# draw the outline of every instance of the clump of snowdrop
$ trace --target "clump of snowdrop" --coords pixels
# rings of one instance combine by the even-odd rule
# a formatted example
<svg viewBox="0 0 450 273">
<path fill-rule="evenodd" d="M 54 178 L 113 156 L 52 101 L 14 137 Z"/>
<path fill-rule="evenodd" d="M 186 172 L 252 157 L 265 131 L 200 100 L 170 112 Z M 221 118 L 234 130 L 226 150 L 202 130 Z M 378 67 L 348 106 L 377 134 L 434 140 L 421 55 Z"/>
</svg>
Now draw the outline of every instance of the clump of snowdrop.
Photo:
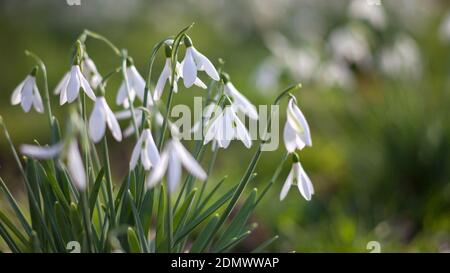
<svg viewBox="0 0 450 273">
<path fill-rule="evenodd" d="M 184 37 L 184 43 L 186 47 L 186 51 L 185 56 L 181 64 L 182 68 L 183 78 L 185 87 L 188 88 L 192 86 L 196 82 L 197 78 L 197 71 L 205 71 L 207 75 L 216 81 L 219 81 L 220 79 L 219 75 L 216 69 L 209 59 L 201 53 L 194 47 L 191 39 L 187 36 Z"/>
<path fill-rule="evenodd" d="M 12 94 L 11 99 L 11 104 L 14 105 L 20 104 L 22 108 L 25 112 L 30 112 L 32 105 L 36 111 L 40 113 L 44 113 L 44 109 L 42 99 L 36 84 L 36 78 L 37 68 L 35 67 L 31 72 L 15 89 Z"/>
<path fill-rule="evenodd" d="M 118 141 L 122 141 L 122 133 L 118 122 L 114 114 L 107 103 L 106 98 L 102 96 L 96 98 L 95 104 L 89 119 L 89 134 L 92 140 L 96 143 L 100 141 L 103 137 L 106 130 L 106 125 L 109 128 L 114 138 Z"/>
<path fill-rule="evenodd" d="M 75 239 L 83 243 L 82 252 L 109 252 L 119 250 L 126 252 L 181 252 L 228 251 L 240 240 L 233 239 L 249 236 L 252 231 L 220 227 L 235 224 L 243 227 L 247 226 L 247 217 L 229 216 L 247 206 L 236 206 L 253 176 L 266 139 L 265 135 L 259 140 L 252 140 L 244 122 L 246 116 L 256 123 L 260 118 L 256 108 L 235 86 L 225 72 L 220 75 L 210 60 L 194 48 L 192 41 L 186 34 L 192 24 L 172 38 L 166 38 L 154 47 L 150 64 L 149 75 L 159 48 L 165 48 L 165 64 L 155 86 L 150 75 L 145 80 L 137 70 L 125 49 L 120 50 L 106 38 L 96 33 L 85 30 L 75 44 L 77 51 L 72 55 L 73 65 L 54 89 L 61 105 L 77 101 L 78 105 L 70 105 L 68 119 L 61 123 L 52 114 L 46 74 L 42 73 L 46 103 L 44 108 L 36 82 L 37 68 L 13 91 L 11 102 L 22 106 L 26 113 L 33 107 L 39 112 L 47 112 L 52 139 L 48 146 L 25 144 L 20 146 L 21 159 L 18 155 L 1 116 L 0 122 L 25 182 L 30 207 L 31 223 L 17 210 L 19 221 L 30 234 L 12 249 L 17 252 L 26 251 L 55 252 L 66 251 L 64 243 Z M 280 197 L 284 198 L 292 185 L 297 185 L 305 199 L 310 200 L 314 190 L 295 153 L 312 144 L 308 125 L 291 92 L 300 86 L 294 85 L 281 93 L 273 103 L 278 105 L 281 99 L 289 97 L 284 137 L 287 150 L 296 158 Z M 198 71 L 204 71 L 211 79 L 208 90 L 202 93 L 208 106 L 205 114 L 192 130 L 202 130 L 192 153 L 187 139 L 182 139 L 181 128 L 184 124 L 172 120 L 171 98 L 178 92 L 177 81 L 182 78 L 186 88 L 196 86 L 205 89 L 207 85 L 197 77 Z M 216 192 L 222 205 L 211 205 L 208 200 L 216 197 L 213 193 L 222 184 L 217 184 L 211 192 L 206 186 L 214 166 L 218 148 L 228 148 L 233 140 L 240 140 L 246 148 L 258 145 L 247 170 L 229 193 Z M 127 172 L 121 185 L 115 183 L 110 160 L 112 146 L 108 145 L 107 127 L 115 141 L 121 141 L 124 136 L 134 136 Z M 95 64 L 86 52 L 86 42 L 91 39 L 105 43 L 121 61 L 121 67 L 115 67 L 103 77 L 98 72 Z M 114 114 L 107 101 L 107 81 L 120 72 L 123 80 L 115 99 L 120 109 Z M 216 215 L 207 226 L 211 228 L 206 236 L 197 236 L 197 226 L 205 224 L 225 203 L 227 206 L 220 217 Z M 168 80 L 171 85 L 167 103 L 153 103 L 152 99 L 161 102 Z M 177 60 L 181 44 L 186 45 L 186 55 L 181 63 Z M 42 71 L 46 71 L 44 63 L 37 55 L 30 53 Z M 123 133 L 118 120 L 132 120 Z M 123 226 L 128 233 L 120 241 L 117 233 Z M 79 96 L 81 88 L 92 101 L 85 101 L 83 96 Z M 246 200 L 254 200 L 257 191 L 253 190 Z M 211 160 L 205 163 L 203 153 L 210 153 Z M 10 195 L 8 199 L 15 208 L 14 198 Z M 197 182 L 202 182 L 200 192 L 196 186 Z M 7 188 L 0 179 L 0 189 Z M 281 160 L 278 167 L 282 167 L 285 160 Z M 212 149 L 204 149 L 211 143 Z M 154 86 L 154 95 L 149 91 Z M 156 236 L 149 236 L 150 230 Z M 49 230 L 46 223 L 51 223 Z"/>
</svg>

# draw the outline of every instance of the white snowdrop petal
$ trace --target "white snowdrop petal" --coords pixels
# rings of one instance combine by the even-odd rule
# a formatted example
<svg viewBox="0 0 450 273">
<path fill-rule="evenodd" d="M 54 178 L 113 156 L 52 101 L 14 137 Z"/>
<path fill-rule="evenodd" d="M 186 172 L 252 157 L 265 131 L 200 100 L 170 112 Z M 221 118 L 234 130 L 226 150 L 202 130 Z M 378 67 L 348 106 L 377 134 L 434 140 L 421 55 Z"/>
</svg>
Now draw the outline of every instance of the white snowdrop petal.
<svg viewBox="0 0 450 273">
<path fill-rule="evenodd" d="M 136 93 L 139 98 L 143 101 L 144 95 L 145 85 L 145 81 L 141 75 L 139 73 L 134 65 L 131 65 L 127 70 L 128 74 L 128 78 L 131 89 L 133 89 Z"/>
<path fill-rule="evenodd" d="M 125 80 L 124 82 L 123 80 L 118 90 L 116 98 L 116 104 L 118 105 L 122 105 L 127 98 L 127 93 Z"/>
<path fill-rule="evenodd" d="M 204 137 L 204 144 L 210 143 L 209 142 L 213 139 L 214 139 L 218 132 L 218 129 L 221 125 L 223 121 L 222 120 L 222 115 L 219 115 L 219 116 L 212 120 L 210 120 L 204 124 L 206 124 L 206 129 L 207 129 L 206 133 Z"/>
<path fill-rule="evenodd" d="M 104 98 L 104 97 L 101 98 L 104 100 L 103 105 L 104 111 L 106 115 L 106 122 L 113 136 L 116 140 L 120 142 L 122 139 L 122 133 L 118 122 L 112 111 L 109 107 Z"/>
<path fill-rule="evenodd" d="M 292 185 L 294 173 L 293 169 L 291 169 L 285 182 L 283 185 L 282 189 L 280 193 L 280 200 L 284 200 L 288 193 Z"/>
<path fill-rule="evenodd" d="M 244 125 L 236 115 L 234 120 L 236 125 L 236 137 L 243 142 L 244 145 L 248 148 L 250 148 L 252 144 L 251 138 L 249 134 L 249 133 Z"/>
<path fill-rule="evenodd" d="M 186 54 L 183 63 L 183 78 L 185 87 L 187 88 L 191 87 L 194 83 L 197 77 L 197 68 L 192 55 L 192 47 L 190 47 L 186 49 Z"/>
<path fill-rule="evenodd" d="M 181 165 L 182 164 L 178 159 L 176 154 L 176 151 L 172 149 L 170 152 L 169 157 L 168 167 L 167 174 L 167 188 L 170 193 L 174 192 L 180 181 L 181 177 L 181 170 L 182 172 Z"/>
<path fill-rule="evenodd" d="M 136 169 L 134 168 L 136 167 L 139 157 L 139 156 L 142 150 L 142 145 L 144 133 L 143 133 L 138 140 L 133 149 L 129 164 L 130 170 Z"/>
<path fill-rule="evenodd" d="M 67 88 L 66 92 L 67 100 L 70 103 L 74 101 L 78 96 L 79 91 L 80 87 L 80 80 L 78 76 L 78 72 L 79 68 L 77 65 L 73 65 L 70 72 L 70 77 Z"/>
<path fill-rule="evenodd" d="M 291 126 L 289 122 L 286 122 L 285 125 L 283 133 L 283 138 L 286 149 L 289 153 L 292 153 L 297 149 L 301 150 L 305 145 L 297 135 L 296 132 Z"/>
<path fill-rule="evenodd" d="M 152 166 L 155 166 L 160 161 L 160 157 L 159 152 L 157 148 L 151 133 L 150 129 L 146 129 L 147 132 L 146 137 L 146 144 L 147 144 L 145 152 L 147 153 Z"/>
<path fill-rule="evenodd" d="M 203 89 L 207 89 L 207 88 L 206 84 L 201 80 L 202 79 L 196 78 L 194 84 L 195 85 Z"/>
<path fill-rule="evenodd" d="M 169 157 L 167 150 L 166 150 L 162 152 L 160 160 L 156 166 L 154 166 L 154 167 L 150 173 L 147 178 L 146 184 L 148 188 L 151 188 L 155 186 L 162 178 L 167 169 L 167 168 Z"/>
<path fill-rule="evenodd" d="M 228 82 L 225 86 L 225 93 L 229 96 L 233 98 L 234 102 L 238 105 L 240 110 L 244 112 L 248 117 L 254 120 L 258 120 L 258 114 L 255 106 L 240 92 L 239 92 L 231 82 Z"/>
<path fill-rule="evenodd" d="M 147 152 L 148 144 L 145 138 L 144 141 L 144 146 L 141 151 L 141 160 L 142 166 L 143 166 L 145 170 L 150 170 L 150 169 L 152 165 L 151 163 Z"/>
<path fill-rule="evenodd" d="M 33 91 L 33 105 L 36 111 L 43 114 L 44 110 L 42 99 L 38 89 L 36 85 L 37 84 L 34 84 Z"/>
<path fill-rule="evenodd" d="M 205 180 L 207 176 L 205 172 L 200 165 L 195 159 L 185 148 L 180 142 L 176 140 L 172 140 L 173 149 L 176 154 L 178 158 L 186 169 L 187 170 L 193 175 L 199 179 L 201 180 Z"/>
<path fill-rule="evenodd" d="M 68 82 L 70 78 L 70 72 L 66 72 L 63 77 L 57 85 L 55 89 L 54 90 L 54 94 L 56 95 L 61 93 L 61 91 L 67 88 Z"/>
<path fill-rule="evenodd" d="M 27 78 L 21 82 L 14 90 L 11 96 L 11 103 L 12 105 L 16 105 L 20 103 L 21 101 L 21 95 L 24 84 Z"/>
<path fill-rule="evenodd" d="M 89 134 L 91 138 L 95 143 L 99 142 L 104 135 L 105 134 L 106 124 L 106 114 L 102 108 L 100 100 L 98 97 L 93 109 L 89 119 Z"/>
<path fill-rule="evenodd" d="M 96 97 L 89 83 L 81 72 L 78 66 L 78 77 L 80 80 L 80 84 L 82 88 L 88 97 L 94 101 L 95 101 Z"/>
<path fill-rule="evenodd" d="M 81 156 L 79 152 L 78 145 L 76 141 L 72 141 L 69 147 L 68 156 L 68 168 L 69 174 L 76 187 L 80 190 L 84 190 L 86 187 L 86 175 L 83 162 Z"/>
<path fill-rule="evenodd" d="M 35 82 L 31 76 L 28 76 L 24 84 L 21 94 L 21 105 L 22 107 L 25 112 L 29 112 L 31 108 L 33 101 L 33 89 Z"/>
<path fill-rule="evenodd" d="M 228 106 L 224 111 L 223 117 L 223 121 L 221 130 L 220 135 L 218 135 L 219 139 L 218 140 L 221 145 L 224 149 L 228 148 L 231 142 L 231 140 L 235 138 L 235 130 L 233 127 L 233 123 L 234 119 L 233 114 L 231 107 Z"/>
<path fill-rule="evenodd" d="M 154 92 L 153 97 L 155 101 L 158 101 L 161 97 L 167 80 L 169 79 L 171 71 L 170 66 L 170 58 L 167 58 L 166 61 L 165 65 L 157 82 Z"/>
<path fill-rule="evenodd" d="M 303 170 L 302 168 L 299 173 L 298 182 L 297 180 L 299 190 L 302 196 L 308 201 L 310 201 L 312 196 L 313 192 L 312 184 L 309 178 Z"/>
<path fill-rule="evenodd" d="M 58 143 L 51 146 L 43 146 L 24 144 L 20 146 L 20 153 L 24 155 L 32 158 L 43 159 L 48 159 L 56 157 L 61 151 L 63 147 L 63 143 Z"/>
<path fill-rule="evenodd" d="M 290 124 L 292 127 L 302 139 L 302 140 L 307 146 L 311 146 L 312 145 L 312 141 L 311 139 L 309 126 L 304 116 L 300 110 L 294 102 L 292 98 L 288 103 L 287 114 L 287 119 Z"/>
<path fill-rule="evenodd" d="M 204 70 L 207 74 L 209 76 L 213 79 L 217 81 L 221 80 L 217 71 L 214 66 L 208 58 L 194 48 L 193 47 L 193 52 L 194 58 L 198 65 L 199 70 Z"/>
</svg>

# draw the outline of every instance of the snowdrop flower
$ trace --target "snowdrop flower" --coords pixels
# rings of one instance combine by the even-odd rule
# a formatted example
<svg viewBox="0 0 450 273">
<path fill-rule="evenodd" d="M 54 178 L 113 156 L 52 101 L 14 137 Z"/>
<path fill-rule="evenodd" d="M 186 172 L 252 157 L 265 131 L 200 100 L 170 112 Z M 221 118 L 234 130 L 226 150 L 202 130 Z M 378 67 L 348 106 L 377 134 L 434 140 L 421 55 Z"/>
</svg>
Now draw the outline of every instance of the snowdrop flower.
<svg viewBox="0 0 450 273">
<path fill-rule="evenodd" d="M 366 1 L 357 0 L 353 0 L 350 5 L 348 11 L 350 16 L 357 19 L 365 20 L 371 24 L 374 27 L 378 29 L 383 29 L 386 25 L 386 16 L 384 11 L 381 5 L 371 5 Z"/>
<path fill-rule="evenodd" d="M 185 87 L 188 88 L 192 86 L 195 82 L 197 78 L 197 71 L 205 71 L 209 77 L 210 77 L 214 80 L 219 81 L 220 79 L 219 75 L 217 71 L 214 66 L 208 58 L 196 50 L 192 43 L 192 40 L 187 36 L 185 36 L 184 41 L 186 47 L 186 51 L 185 56 L 182 62 L 182 71 L 184 83 Z"/>
<path fill-rule="evenodd" d="M 211 121 L 210 125 L 207 129 L 204 141 L 204 145 L 214 139 L 219 147 L 224 148 L 228 147 L 232 139 L 240 139 L 247 148 L 251 148 L 252 142 L 249 133 L 244 125 L 238 117 L 234 111 L 233 107 L 227 106 L 215 119 Z"/>
<path fill-rule="evenodd" d="M 65 153 L 63 153 L 64 143 L 58 143 L 51 146 L 45 146 L 31 145 L 27 144 L 21 145 L 20 149 L 21 153 L 25 155 L 33 158 L 42 159 L 49 159 L 54 158 L 63 154 L 61 159 L 67 161 L 67 165 L 68 173 L 72 181 L 76 187 L 80 190 L 86 190 L 86 174 L 84 166 L 78 147 L 78 142 L 74 139 L 70 141 L 70 142 Z"/>
<path fill-rule="evenodd" d="M 160 159 L 160 156 L 153 138 L 150 129 L 146 128 L 142 133 L 133 150 L 130 162 L 130 170 L 133 170 L 136 166 L 139 159 L 140 158 L 142 164 L 145 170 L 149 170 L 152 166 L 156 166 Z"/>
<path fill-rule="evenodd" d="M 420 51 L 414 39 L 404 34 L 402 34 L 395 38 L 395 40 L 392 46 L 382 49 L 380 55 L 379 60 L 379 64 L 382 72 L 391 77 L 405 77 L 413 79 L 420 77 L 422 70 L 422 64 Z"/>
<path fill-rule="evenodd" d="M 312 196 L 314 193 L 314 189 L 310 179 L 307 175 L 299 161 L 298 155 L 294 153 L 293 156 L 293 161 L 291 170 L 284 184 L 280 193 L 280 200 L 283 200 L 287 195 L 292 185 L 297 185 L 300 192 L 303 197 L 308 201 L 310 201 Z"/>
<path fill-rule="evenodd" d="M 60 82 L 59 82 L 54 91 L 54 94 L 60 94 L 60 106 L 67 102 L 72 103 L 78 96 L 80 88 L 84 91 L 89 98 L 95 101 L 96 97 L 91 87 L 85 77 L 82 73 L 79 64 L 73 64 L 70 71 L 66 73 Z"/>
<path fill-rule="evenodd" d="M 92 59 L 86 54 L 85 53 L 84 58 L 84 59 L 82 63 L 82 71 L 88 81 L 94 90 L 95 89 L 96 89 L 101 82 L 102 81 L 102 77 L 98 71 L 96 66 Z"/>
<path fill-rule="evenodd" d="M 171 53 L 172 48 L 168 45 L 166 45 L 165 50 L 166 55 L 166 59 L 164 67 L 157 82 L 155 89 L 153 98 L 155 101 L 160 100 L 164 88 L 167 81 L 171 81 L 172 70 Z M 178 61 L 175 70 L 174 92 L 178 92 L 177 82 L 180 77 L 183 77 L 183 70 L 181 65 Z M 197 76 L 193 84 L 205 90 L 207 87 Z"/>
<path fill-rule="evenodd" d="M 285 146 L 288 152 L 293 153 L 296 149 L 300 150 L 307 146 L 312 146 L 312 141 L 311 139 L 309 126 L 305 118 L 300 110 L 292 98 L 288 101 L 287 114 L 287 120 L 284 129 L 284 140 Z"/>
<path fill-rule="evenodd" d="M 222 78 L 224 82 L 224 93 L 233 99 L 233 106 L 240 110 L 250 118 L 254 120 L 258 120 L 258 114 L 255 106 L 244 96 L 240 93 L 230 81 L 228 75 L 224 73 L 222 73 Z"/>
<path fill-rule="evenodd" d="M 41 96 L 37 87 L 36 82 L 36 78 L 37 68 L 33 68 L 32 72 L 16 87 L 12 94 L 11 99 L 11 104 L 14 105 L 21 104 L 22 109 L 26 112 L 29 112 L 32 106 L 33 106 L 36 111 L 43 114 L 44 109 Z"/>
<path fill-rule="evenodd" d="M 145 85 L 145 81 L 139 73 L 130 58 L 128 58 L 127 61 L 126 75 L 127 75 L 130 99 L 134 101 L 136 94 L 142 102 L 144 99 Z M 129 103 L 126 82 L 124 78 L 121 84 L 118 91 L 116 98 L 116 105 L 122 105 L 126 108 L 129 108 Z M 148 104 L 151 105 L 153 104 L 151 96 L 148 96 L 147 101 Z"/>
<path fill-rule="evenodd" d="M 154 167 L 147 180 L 147 187 L 154 187 L 158 181 L 162 179 L 167 170 L 167 188 L 169 192 L 173 192 L 179 183 L 181 176 L 182 166 L 194 176 L 203 181 L 207 176 L 205 172 L 199 164 L 179 141 L 175 139 L 171 139 L 166 145 L 161 155 L 159 163 Z"/>
<path fill-rule="evenodd" d="M 363 31 L 359 28 L 355 26 L 350 25 L 343 27 L 339 28 L 331 33 L 329 41 L 329 46 L 332 52 L 337 59 L 342 61 L 355 63 L 364 67 L 369 65 L 371 61 L 371 55 L 369 45 Z"/>
<path fill-rule="evenodd" d="M 91 138 L 94 142 L 99 142 L 105 133 L 106 125 L 108 126 L 114 138 L 118 141 L 122 141 L 122 135 L 120 127 L 116 118 L 114 114 L 111 110 L 107 103 L 105 98 L 103 97 L 97 97 L 95 104 L 89 119 L 89 134 Z"/>
</svg>

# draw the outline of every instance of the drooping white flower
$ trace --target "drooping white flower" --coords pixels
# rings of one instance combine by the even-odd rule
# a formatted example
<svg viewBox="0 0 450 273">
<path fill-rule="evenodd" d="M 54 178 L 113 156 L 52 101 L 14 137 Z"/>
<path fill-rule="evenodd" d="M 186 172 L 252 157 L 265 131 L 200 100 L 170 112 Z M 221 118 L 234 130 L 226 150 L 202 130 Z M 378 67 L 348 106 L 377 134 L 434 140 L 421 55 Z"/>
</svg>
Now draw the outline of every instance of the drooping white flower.
<svg viewBox="0 0 450 273">
<path fill-rule="evenodd" d="M 171 81 L 172 68 L 172 64 L 170 56 L 171 55 L 167 56 L 167 49 L 166 52 L 166 59 L 164 67 L 157 82 L 154 93 L 153 99 L 156 101 L 160 100 L 161 97 L 165 86 L 167 81 Z M 177 62 L 175 74 L 174 88 L 174 92 L 178 92 L 177 84 L 177 82 L 181 76 L 182 79 L 183 75 L 183 71 L 182 66 L 181 64 Z M 207 87 L 197 76 L 193 84 L 203 89 L 206 89 Z"/>
<path fill-rule="evenodd" d="M 126 73 L 128 82 L 129 92 L 130 98 L 133 102 L 136 96 L 142 101 L 144 100 L 145 85 L 145 81 L 131 61 L 128 61 L 127 64 Z M 129 101 L 127 92 L 127 88 L 125 78 L 121 84 L 118 91 L 116 98 L 116 105 L 122 105 L 126 108 L 130 107 L 129 106 Z M 153 105 L 152 96 L 149 94 L 147 98 L 147 105 Z"/>
<path fill-rule="evenodd" d="M 197 71 L 205 71 L 209 77 L 210 77 L 214 80 L 219 81 L 220 79 L 219 75 L 217 71 L 214 66 L 208 58 L 196 50 L 192 43 L 191 39 L 186 36 L 184 42 L 186 47 L 186 51 L 185 56 L 182 62 L 182 69 L 184 84 L 186 88 L 191 87 L 195 82 L 197 78 Z"/>
<path fill-rule="evenodd" d="M 181 178 L 182 166 L 194 176 L 203 181 L 206 179 L 207 175 L 200 165 L 179 141 L 180 140 L 173 139 L 169 140 L 161 154 L 160 161 L 152 170 L 146 181 L 147 187 L 154 187 L 162 178 L 167 171 L 167 188 L 169 192 L 173 192 L 176 188 Z"/>
<path fill-rule="evenodd" d="M 258 115 L 256 107 L 240 92 L 236 89 L 234 85 L 229 80 L 229 76 L 224 73 L 223 72 L 222 77 L 225 85 L 224 86 L 224 91 L 226 95 L 230 96 L 233 100 L 233 105 L 238 109 L 245 114 L 250 118 L 254 120 L 258 120 Z"/>
<path fill-rule="evenodd" d="M 139 158 L 145 170 L 150 170 L 150 168 L 157 165 L 160 159 L 159 153 L 151 133 L 150 129 L 147 128 L 143 131 L 134 148 L 132 154 L 130 162 L 130 170 L 133 170 L 136 166 L 138 162 Z"/>
<path fill-rule="evenodd" d="M 122 141 L 122 135 L 120 127 L 116 118 L 114 114 L 111 110 L 107 103 L 105 98 L 102 96 L 96 98 L 95 104 L 89 119 L 89 134 L 91 138 L 94 142 L 99 142 L 105 134 L 106 125 L 108 126 L 114 138 L 118 141 Z"/>
<path fill-rule="evenodd" d="M 48 159 L 55 158 L 59 156 L 64 157 L 60 159 L 67 161 L 67 168 L 69 176 L 76 187 L 80 190 L 86 190 L 86 174 L 83 162 L 78 148 L 78 144 L 76 139 L 72 139 L 69 144 L 65 153 L 62 153 L 65 144 L 61 142 L 48 146 L 31 145 L 27 144 L 21 145 L 20 148 L 21 153 L 27 156 L 38 159 Z"/>
<path fill-rule="evenodd" d="M 69 72 L 66 73 L 62 79 L 58 84 L 53 93 L 60 95 L 60 104 L 62 105 L 67 102 L 72 103 L 78 96 L 80 88 L 84 91 L 89 98 L 95 101 L 96 97 L 91 87 L 85 77 L 82 73 L 79 65 L 74 64 Z"/>
<path fill-rule="evenodd" d="M 290 99 L 288 103 L 287 112 L 287 120 L 284 129 L 284 140 L 285 146 L 288 152 L 292 153 L 296 150 L 300 150 L 307 146 L 312 146 L 312 141 L 311 139 L 309 126 L 303 114 L 295 103 L 294 99 Z"/>
<path fill-rule="evenodd" d="M 21 154 L 22 154 L 29 157 L 39 159 L 48 159 L 57 157 L 61 151 L 63 147 L 63 143 L 59 143 L 49 146 L 44 146 L 27 144 L 23 144 L 20 146 L 20 150 Z"/>
<path fill-rule="evenodd" d="M 37 87 L 36 82 L 36 77 L 35 77 L 37 70 L 33 68 L 33 70 L 15 89 L 12 94 L 11 99 L 11 104 L 16 105 L 20 103 L 22 108 L 25 112 L 29 112 L 32 106 L 33 106 L 36 111 L 43 114 L 44 109 L 41 96 Z"/>
<path fill-rule="evenodd" d="M 280 200 L 283 200 L 287 195 L 292 185 L 297 185 L 298 188 L 302 196 L 308 201 L 310 201 L 312 196 L 314 193 L 314 189 L 312 183 L 310 179 L 307 175 L 299 161 L 297 154 L 293 154 L 293 161 L 291 170 L 284 184 L 280 193 Z"/>
<path fill-rule="evenodd" d="M 241 140 L 244 145 L 248 148 L 251 148 L 252 142 L 249 133 L 244 125 L 238 117 L 234 111 L 233 107 L 227 106 L 216 118 L 212 120 L 209 126 L 207 124 L 207 129 L 204 140 L 204 144 L 206 144 L 212 140 L 216 141 L 219 147 L 223 148 L 227 148 L 232 140 L 235 139 Z"/>
<path fill-rule="evenodd" d="M 95 89 L 96 89 L 101 82 L 102 81 L 102 77 L 98 71 L 96 66 L 92 59 L 86 54 L 85 53 L 84 58 L 84 59 L 82 63 L 82 72 L 94 90 Z"/>
<path fill-rule="evenodd" d="M 67 165 L 69 174 L 76 187 L 81 190 L 85 190 L 87 185 L 86 180 L 86 174 L 84 166 L 78 147 L 77 141 L 72 141 L 69 145 L 67 155 Z"/>
</svg>

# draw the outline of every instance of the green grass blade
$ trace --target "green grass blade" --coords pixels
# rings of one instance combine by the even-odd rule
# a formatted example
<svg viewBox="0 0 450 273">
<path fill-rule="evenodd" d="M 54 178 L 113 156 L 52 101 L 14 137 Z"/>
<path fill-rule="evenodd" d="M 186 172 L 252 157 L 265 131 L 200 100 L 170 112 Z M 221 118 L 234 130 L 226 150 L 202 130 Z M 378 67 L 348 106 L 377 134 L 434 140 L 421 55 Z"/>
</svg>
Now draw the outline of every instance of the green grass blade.
<svg viewBox="0 0 450 273">
<path fill-rule="evenodd" d="M 219 214 L 215 214 L 201 232 L 194 242 L 191 248 L 190 253 L 197 253 L 201 251 L 201 249 L 205 248 L 206 239 L 210 236 L 213 231 L 215 226 L 219 220 Z"/>
<path fill-rule="evenodd" d="M 131 253 L 139 253 L 142 251 L 135 231 L 132 227 L 128 227 L 127 234 L 128 243 L 129 249 Z"/>
<path fill-rule="evenodd" d="M 251 252 L 252 253 L 259 253 L 261 252 L 274 242 L 280 237 L 277 235 L 267 240 L 262 243 Z"/>
</svg>

